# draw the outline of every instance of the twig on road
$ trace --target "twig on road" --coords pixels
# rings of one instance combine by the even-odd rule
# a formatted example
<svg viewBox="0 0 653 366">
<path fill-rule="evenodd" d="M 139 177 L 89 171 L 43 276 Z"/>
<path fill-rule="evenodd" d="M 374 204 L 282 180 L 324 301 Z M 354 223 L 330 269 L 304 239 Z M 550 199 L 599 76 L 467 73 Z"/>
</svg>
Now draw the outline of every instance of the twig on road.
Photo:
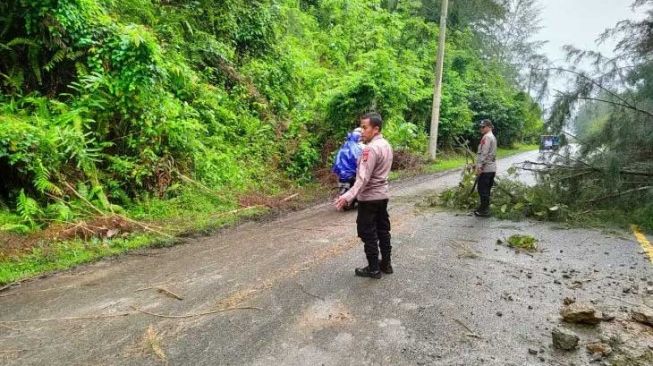
<svg viewBox="0 0 653 366">
<path fill-rule="evenodd" d="M 609 296 L 614 299 L 630 305 L 639 307 L 642 306 L 646 307 L 650 309 L 653 309 L 653 307 L 650 306 L 644 303 L 639 304 L 633 303 L 623 299 L 619 298 L 615 296 Z"/>
<path fill-rule="evenodd" d="M 0 321 L 0 324 L 11 324 L 15 323 L 36 322 L 61 321 L 86 320 L 93 320 L 113 318 L 127 316 L 135 314 L 131 312 L 122 312 L 124 313 L 108 314 L 89 316 L 73 317 L 51 318 L 41 318 L 31 319 L 9 320 L 4 320 Z"/>
<path fill-rule="evenodd" d="M 0 327 L 14 331 L 19 331 L 19 329 L 7 326 L 7 325 L 0 324 Z"/>
<path fill-rule="evenodd" d="M 219 309 L 197 313 L 188 314 L 180 315 L 170 315 L 154 313 L 144 310 L 134 306 L 131 306 L 131 308 L 141 313 L 161 318 L 179 319 L 197 317 L 203 316 L 225 312 L 236 310 L 264 310 L 257 307 L 235 307 Z"/>
<path fill-rule="evenodd" d="M 6 350 L 0 350 L 0 354 L 15 354 L 30 351 L 29 349 L 10 349 Z"/>
<path fill-rule="evenodd" d="M 10 283 L 10 284 L 0 287 L 0 292 L 4 291 L 11 288 L 12 287 L 16 286 L 18 284 L 16 283 Z"/>
<path fill-rule="evenodd" d="M 317 228 L 306 228 L 298 227 L 286 226 L 282 226 L 279 228 L 286 229 L 296 230 L 309 231 L 328 232 L 332 230 Z"/>
<path fill-rule="evenodd" d="M 322 297 L 314 294 L 306 290 L 302 284 L 298 282 L 294 282 L 297 284 L 301 291 L 308 295 L 321 300 L 324 301 L 326 300 Z"/>
<path fill-rule="evenodd" d="M 460 320 L 455 318 L 453 318 L 453 320 L 465 328 L 469 333 L 466 334 L 467 336 L 476 338 L 481 339 L 483 339 L 483 337 L 475 333 L 473 330 Z"/>
<path fill-rule="evenodd" d="M 162 293 L 170 297 L 174 298 L 178 300 L 182 300 L 184 299 L 180 296 L 165 288 L 161 287 L 145 287 L 147 288 L 143 288 L 135 290 L 135 292 L 138 292 L 147 290 L 152 289 L 156 289 L 158 293 Z"/>
<path fill-rule="evenodd" d="M 122 312 L 124 313 L 108 314 L 89 316 L 73 317 L 51 318 L 22 319 L 18 320 L 4 320 L 0 321 L 0 325 L 9 324 L 31 322 L 65 321 L 84 320 L 93 320 L 106 319 L 134 315 L 137 313 L 131 312 Z M 162 318 L 170 318 L 177 319 L 197 317 L 202 316 L 235 310 L 264 310 L 256 307 L 235 307 L 219 309 L 204 312 L 181 315 L 170 315 L 153 313 L 133 306 L 131 308 L 140 313 Z"/>
</svg>

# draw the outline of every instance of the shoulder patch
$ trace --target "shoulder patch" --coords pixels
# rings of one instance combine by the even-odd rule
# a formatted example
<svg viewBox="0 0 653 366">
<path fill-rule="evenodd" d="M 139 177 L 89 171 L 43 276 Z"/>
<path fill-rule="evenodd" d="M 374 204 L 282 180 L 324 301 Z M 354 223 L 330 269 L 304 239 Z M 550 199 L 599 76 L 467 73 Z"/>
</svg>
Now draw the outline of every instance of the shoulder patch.
<svg viewBox="0 0 653 366">
<path fill-rule="evenodd" d="M 368 147 L 367 147 L 363 150 L 362 155 L 362 161 L 366 162 L 368 160 L 369 154 L 370 151 Z"/>
<path fill-rule="evenodd" d="M 480 142 L 480 145 L 484 145 L 485 143 L 485 137 L 483 137 Z"/>
</svg>

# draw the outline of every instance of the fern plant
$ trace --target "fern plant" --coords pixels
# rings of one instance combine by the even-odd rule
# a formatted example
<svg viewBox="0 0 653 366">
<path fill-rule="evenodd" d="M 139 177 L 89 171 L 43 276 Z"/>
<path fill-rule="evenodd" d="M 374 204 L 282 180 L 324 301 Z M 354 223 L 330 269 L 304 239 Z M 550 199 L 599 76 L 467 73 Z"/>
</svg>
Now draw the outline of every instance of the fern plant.
<svg viewBox="0 0 653 366">
<path fill-rule="evenodd" d="M 50 181 L 50 172 L 45 167 L 40 159 L 38 159 L 34 167 L 34 171 L 35 175 L 33 182 L 36 189 L 41 193 L 49 193 L 60 197 L 63 193 L 61 189 Z"/>
<path fill-rule="evenodd" d="M 45 214 L 51 219 L 58 222 L 71 222 L 75 217 L 73 210 L 69 205 L 61 201 L 53 203 L 47 206 L 45 210 Z"/>
<path fill-rule="evenodd" d="M 17 199 L 17 205 L 16 210 L 19 215 L 23 221 L 23 223 L 31 228 L 36 228 L 40 226 L 36 223 L 41 215 L 42 215 L 42 211 L 37 201 L 25 195 L 24 190 L 21 190 L 19 195 Z"/>
</svg>

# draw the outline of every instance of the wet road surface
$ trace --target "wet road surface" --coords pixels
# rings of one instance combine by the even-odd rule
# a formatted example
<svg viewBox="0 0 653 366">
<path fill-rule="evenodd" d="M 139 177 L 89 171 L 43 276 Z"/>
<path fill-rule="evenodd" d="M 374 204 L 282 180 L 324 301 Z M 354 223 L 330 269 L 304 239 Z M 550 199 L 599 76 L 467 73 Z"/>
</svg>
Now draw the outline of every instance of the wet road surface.
<svg viewBox="0 0 653 366">
<path fill-rule="evenodd" d="M 336 212 L 327 202 L 268 222 L 250 222 L 209 237 L 191 239 L 173 248 L 151 249 L 86 266 L 40 280 L 30 281 L 0 294 L 0 362 L 9 365 L 481 365 L 583 365 L 590 361 L 584 349 L 570 353 L 553 350 L 550 330 L 560 325 L 558 312 L 565 297 L 593 303 L 597 309 L 624 317 L 631 304 L 653 304 L 653 297 L 645 291 L 653 285 L 652 265 L 633 236 L 585 229 L 568 229 L 552 223 L 504 221 L 478 218 L 459 213 L 420 208 L 423 198 L 458 183 L 459 171 L 428 176 L 418 177 L 393 184 L 390 208 L 395 273 L 376 280 L 354 277 L 354 267 L 365 265 L 362 247 L 355 235 L 355 212 Z M 538 237 L 540 250 L 534 253 L 516 252 L 496 242 L 518 232 Z M 610 332 L 610 328 L 574 328 L 584 343 Z M 526 153 L 499 162 L 503 169 L 519 161 L 536 159 L 536 153 Z M 653 335 L 642 328 L 641 342 L 653 341 Z"/>
</svg>

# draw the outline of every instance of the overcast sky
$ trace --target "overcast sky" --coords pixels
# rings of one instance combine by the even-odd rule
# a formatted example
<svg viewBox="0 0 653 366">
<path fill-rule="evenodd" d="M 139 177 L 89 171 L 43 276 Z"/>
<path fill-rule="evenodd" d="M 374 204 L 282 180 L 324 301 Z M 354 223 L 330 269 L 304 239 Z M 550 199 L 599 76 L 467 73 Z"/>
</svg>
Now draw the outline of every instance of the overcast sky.
<svg viewBox="0 0 653 366">
<path fill-rule="evenodd" d="M 570 44 L 580 49 L 597 50 L 608 56 L 612 54 L 614 42 L 607 42 L 601 45 L 596 44 L 596 39 L 605 29 L 613 27 L 617 22 L 626 19 L 639 19 L 643 17 L 645 7 L 638 8 L 637 12 L 632 11 L 631 6 L 634 0 L 538 0 L 542 8 L 541 21 L 542 28 L 535 39 L 548 41 L 542 50 L 556 66 L 564 66 L 566 53 L 561 49 L 565 45 Z M 567 89 L 565 80 L 553 78 L 549 80 L 550 92 L 554 94 L 553 89 L 563 90 Z M 548 97 L 545 104 L 551 101 Z"/>
<path fill-rule="evenodd" d="M 565 55 L 561 48 L 568 43 L 582 49 L 599 50 L 603 52 L 611 53 L 613 44 L 598 47 L 595 41 L 600 34 L 607 28 L 613 27 L 618 21 L 640 17 L 643 12 L 642 8 L 638 9 L 638 14 L 632 11 L 630 7 L 634 0 L 539 0 L 542 8 L 542 29 L 536 38 L 549 41 L 543 50 L 554 62 L 564 59 Z"/>
</svg>

